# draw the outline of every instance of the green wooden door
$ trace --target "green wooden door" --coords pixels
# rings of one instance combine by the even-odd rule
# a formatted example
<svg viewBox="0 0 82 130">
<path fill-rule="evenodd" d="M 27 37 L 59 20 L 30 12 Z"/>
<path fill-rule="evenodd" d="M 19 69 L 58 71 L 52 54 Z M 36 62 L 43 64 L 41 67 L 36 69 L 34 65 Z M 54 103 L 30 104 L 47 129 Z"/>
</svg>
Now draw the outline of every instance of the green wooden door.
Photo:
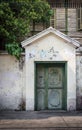
<svg viewBox="0 0 82 130">
<path fill-rule="evenodd" d="M 46 110 L 51 109 L 49 110 L 55 109 L 53 110 L 58 109 L 63 109 L 64 107 L 63 108 L 64 100 L 64 67 L 60 65 L 50 64 L 51 65 L 47 64 L 38 64 L 36 68 L 36 104 L 37 110 Z"/>
</svg>

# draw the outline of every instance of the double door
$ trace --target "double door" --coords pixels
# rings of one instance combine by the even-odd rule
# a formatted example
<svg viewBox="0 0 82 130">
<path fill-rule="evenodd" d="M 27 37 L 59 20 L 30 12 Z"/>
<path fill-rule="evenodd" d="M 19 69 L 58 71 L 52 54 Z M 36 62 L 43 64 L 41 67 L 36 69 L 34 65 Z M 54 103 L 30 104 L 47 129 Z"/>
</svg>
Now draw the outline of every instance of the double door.
<svg viewBox="0 0 82 130">
<path fill-rule="evenodd" d="M 36 69 L 36 109 L 39 110 L 53 110 L 62 109 L 60 110 L 64 109 L 64 97 L 65 99 L 64 92 L 64 67 L 63 65 L 53 64 L 37 64 Z"/>
</svg>

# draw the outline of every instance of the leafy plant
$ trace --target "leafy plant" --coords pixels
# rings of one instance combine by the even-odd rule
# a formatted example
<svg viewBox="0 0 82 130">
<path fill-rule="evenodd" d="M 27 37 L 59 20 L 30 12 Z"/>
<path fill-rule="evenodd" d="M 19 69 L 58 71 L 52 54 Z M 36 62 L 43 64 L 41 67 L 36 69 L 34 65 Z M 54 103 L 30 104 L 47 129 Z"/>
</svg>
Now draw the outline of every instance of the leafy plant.
<svg viewBox="0 0 82 130">
<path fill-rule="evenodd" d="M 38 21 L 38 23 L 41 22 L 48 24 L 49 22 L 50 17 L 52 13 L 52 12 L 48 3 L 42 0 L 7 0 L 9 1 L 3 0 L 4 1 L 0 2 L 0 39 L 1 43 L 6 45 L 6 50 L 7 50 L 9 54 L 13 55 L 18 59 L 20 58 L 22 50 L 21 47 L 20 42 L 26 38 L 27 36 L 28 38 L 28 34 L 30 31 L 30 23 L 33 23 L 34 26 Z"/>
<path fill-rule="evenodd" d="M 6 48 L 9 54 L 13 55 L 14 56 L 19 60 L 21 55 L 22 49 L 19 45 L 20 44 L 14 43 L 11 44 L 10 42 L 10 44 L 6 44 Z"/>
</svg>

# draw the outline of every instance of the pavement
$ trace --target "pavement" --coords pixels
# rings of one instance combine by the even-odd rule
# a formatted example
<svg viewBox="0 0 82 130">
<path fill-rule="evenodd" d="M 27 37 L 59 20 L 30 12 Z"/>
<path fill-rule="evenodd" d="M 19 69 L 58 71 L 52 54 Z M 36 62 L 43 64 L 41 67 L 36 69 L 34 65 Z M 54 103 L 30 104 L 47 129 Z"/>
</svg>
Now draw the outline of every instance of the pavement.
<svg viewBox="0 0 82 130">
<path fill-rule="evenodd" d="M 71 112 L 61 111 L 0 111 L 0 130 L 82 130 L 82 112 L 80 111 Z"/>
</svg>

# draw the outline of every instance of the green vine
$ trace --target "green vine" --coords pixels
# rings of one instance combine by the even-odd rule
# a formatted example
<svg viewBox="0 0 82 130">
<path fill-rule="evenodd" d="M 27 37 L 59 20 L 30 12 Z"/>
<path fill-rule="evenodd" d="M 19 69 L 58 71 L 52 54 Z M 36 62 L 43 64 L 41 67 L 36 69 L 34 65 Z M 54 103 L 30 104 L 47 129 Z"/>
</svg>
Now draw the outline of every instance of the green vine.
<svg viewBox="0 0 82 130">
<path fill-rule="evenodd" d="M 9 1 L 3 0 L 0 4 L 0 40 L 1 44 L 2 44 L 7 46 L 5 46 L 8 53 L 14 56 L 18 59 L 20 59 L 21 53 L 23 49 L 22 49 L 20 44 L 27 36 L 28 38 L 28 34 L 30 31 L 31 26 L 32 28 L 32 23 L 41 23 L 41 22 L 48 25 L 52 12 L 50 8 L 50 5 L 46 2 L 42 0 L 15 0 L 15 2 L 12 0 L 7 0 Z"/>
<path fill-rule="evenodd" d="M 8 44 L 6 45 L 6 49 L 8 52 L 10 54 L 14 56 L 19 60 L 21 55 L 21 52 L 24 50 L 18 45 L 20 44 L 14 43 L 12 44 Z"/>
</svg>

